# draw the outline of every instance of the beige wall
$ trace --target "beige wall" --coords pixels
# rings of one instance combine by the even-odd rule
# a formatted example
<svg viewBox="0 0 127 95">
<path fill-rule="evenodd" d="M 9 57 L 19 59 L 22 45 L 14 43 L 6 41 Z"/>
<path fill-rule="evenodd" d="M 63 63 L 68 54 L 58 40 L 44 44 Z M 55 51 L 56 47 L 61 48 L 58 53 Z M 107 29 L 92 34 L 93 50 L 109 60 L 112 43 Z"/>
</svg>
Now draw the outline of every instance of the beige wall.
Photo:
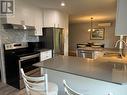
<svg viewBox="0 0 127 95">
<path fill-rule="evenodd" d="M 114 26 L 115 26 L 113 22 L 110 27 L 104 27 L 105 31 L 104 40 L 90 40 L 90 32 L 88 32 L 88 27 L 89 29 L 90 25 L 89 23 L 77 23 L 73 24 L 70 24 L 69 27 L 69 50 L 75 50 L 76 48 L 76 44 L 88 42 L 96 42 L 103 43 L 105 46 L 105 48 L 113 48 L 114 46 L 115 41 L 116 43 L 117 37 L 113 36 L 115 35 L 115 30 Z M 97 23 L 94 23 L 94 27 L 97 28 L 98 28 L 97 25 Z"/>
</svg>

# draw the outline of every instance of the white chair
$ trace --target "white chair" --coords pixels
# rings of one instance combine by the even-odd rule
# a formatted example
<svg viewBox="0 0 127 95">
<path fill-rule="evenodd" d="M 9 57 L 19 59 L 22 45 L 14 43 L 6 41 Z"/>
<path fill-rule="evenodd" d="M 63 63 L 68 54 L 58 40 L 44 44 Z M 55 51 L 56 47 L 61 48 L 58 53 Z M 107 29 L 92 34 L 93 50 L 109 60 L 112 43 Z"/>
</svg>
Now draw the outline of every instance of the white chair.
<svg viewBox="0 0 127 95">
<path fill-rule="evenodd" d="M 47 74 L 42 75 L 44 76 L 38 77 L 32 77 L 25 75 L 24 71 L 22 70 L 24 69 L 21 69 L 21 73 L 23 78 L 26 90 L 26 94 L 29 95 L 57 95 L 58 93 L 58 86 L 54 83 L 48 82 L 48 79 Z"/>
<path fill-rule="evenodd" d="M 75 91 L 67 85 L 66 81 L 64 80 L 63 79 L 64 90 L 67 95 L 84 95 L 80 93 L 79 93 Z"/>
<path fill-rule="evenodd" d="M 86 58 L 87 52 L 83 50 L 81 51 L 80 52 L 81 56 L 84 58 Z"/>
</svg>

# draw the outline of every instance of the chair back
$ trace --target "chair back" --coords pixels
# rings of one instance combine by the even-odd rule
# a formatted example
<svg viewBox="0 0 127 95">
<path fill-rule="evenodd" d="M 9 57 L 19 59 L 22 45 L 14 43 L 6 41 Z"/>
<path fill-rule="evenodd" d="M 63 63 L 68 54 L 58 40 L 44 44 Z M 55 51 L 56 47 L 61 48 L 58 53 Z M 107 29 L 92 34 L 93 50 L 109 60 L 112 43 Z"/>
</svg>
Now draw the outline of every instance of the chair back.
<svg viewBox="0 0 127 95">
<path fill-rule="evenodd" d="M 48 78 L 47 74 L 42 75 L 44 76 L 38 77 L 33 77 L 25 75 L 25 74 L 22 68 L 21 67 L 21 71 L 20 69 L 22 76 L 22 77 L 24 81 L 25 86 L 27 95 L 35 95 L 37 92 L 37 95 L 47 95 L 48 91 Z"/>
<path fill-rule="evenodd" d="M 82 50 L 83 51 L 80 51 L 81 56 L 84 58 L 86 58 L 86 52 Z"/>
<path fill-rule="evenodd" d="M 81 94 L 77 92 L 68 86 L 68 85 L 65 80 L 63 80 L 64 90 L 67 95 L 84 95 L 82 94 Z"/>
</svg>

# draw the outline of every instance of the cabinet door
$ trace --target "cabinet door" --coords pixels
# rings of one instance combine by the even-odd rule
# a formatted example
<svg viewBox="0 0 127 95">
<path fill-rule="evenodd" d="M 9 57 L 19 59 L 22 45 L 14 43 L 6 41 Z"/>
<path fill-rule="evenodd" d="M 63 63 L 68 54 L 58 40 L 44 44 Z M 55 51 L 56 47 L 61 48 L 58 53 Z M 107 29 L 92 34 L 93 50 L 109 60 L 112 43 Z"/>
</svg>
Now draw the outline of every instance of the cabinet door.
<svg viewBox="0 0 127 95">
<path fill-rule="evenodd" d="M 23 9 L 22 7 L 22 13 L 23 17 L 22 18 L 24 22 L 25 25 L 34 26 L 35 24 L 35 14 L 32 13 L 35 11 L 35 10 L 31 8 L 24 7 Z"/>
<path fill-rule="evenodd" d="M 22 5 L 20 1 L 22 0 L 15 0 L 16 6 L 15 7 L 15 11 L 13 15 L 11 16 L 7 16 L 6 18 L 6 22 L 3 23 L 10 23 L 17 24 L 21 24 L 22 18 Z"/>
<path fill-rule="evenodd" d="M 35 24 L 35 29 L 36 29 L 34 34 L 36 35 L 34 36 L 42 36 L 43 34 L 42 30 L 42 26 L 36 26 Z"/>
<path fill-rule="evenodd" d="M 44 27 L 54 27 L 53 23 L 54 25 L 54 13 L 53 12 L 48 10 L 44 10 Z"/>
<path fill-rule="evenodd" d="M 46 54 L 45 52 L 41 52 L 40 55 L 40 61 L 42 61 L 46 60 L 46 56 L 45 58 Z"/>
<path fill-rule="evenodd" d="M 43 19 L 42 11 L 38 9 L 35 13 L 35 26 L 36 30 L 35 33 L 36 36 L 42 36 L 43 35 L 42 31 L 43 23 L 42 24 L 43 20 L 42 17 Z"/>
<path fill-rule="evenodd" d="M 52 58 L 52 50 L 48 50 L 48 51 L 41 52 L 40 56 L 40 58 L 41 56 L 40 61 L 42 61 Z"/>
<path fill-rule="evenodd" d="M 48 50 L 47 53 L 47 59 L 53 58 L 52 57 L 52 50 Z"/>
<path fill-rule="evenodd" d="M 33 9 L 35 8 L 31 8 L 33 7 L 26 5 L 28 4 L 24 4 L 21 0 L 17 1 L 14 2 L 16 2 L 15 11 L 14 15 L 12 16 L 7 16 L 6 19 L 6 23 L 21 24 L 29 25 L 33 26 L 34 24 L 34 14 L 33 14 L 35 10 Z"/>
<path fill-rule="evenodd" d="M 56 13 L 58 14 L 57 19 L 58 27 L 63 28 L 64 28 L 65 24 L 65 17 L 64 13 L 60 12 Z"/>
<path fill-rule="evenodd" d="M 58 19 L 57 11 L 53 10 L 51 10 L 45 9 L 44 12 L 44 27 L 57 27 L 58 25 L 58 24 L 57 17 Z"/>
</svg>

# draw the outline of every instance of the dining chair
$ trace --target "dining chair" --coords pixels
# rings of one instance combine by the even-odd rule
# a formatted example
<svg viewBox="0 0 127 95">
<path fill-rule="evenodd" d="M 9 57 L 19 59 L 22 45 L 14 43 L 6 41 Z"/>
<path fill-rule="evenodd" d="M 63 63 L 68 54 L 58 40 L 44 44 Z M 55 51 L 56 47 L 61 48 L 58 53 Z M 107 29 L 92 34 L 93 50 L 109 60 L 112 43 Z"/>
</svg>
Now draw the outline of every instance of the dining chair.
<svg viewBox="0 0 127 95">
<path fill-rule="evenodd" d="M 29 95 L 57 95 L 58 93 L 58 88 L 57 84 L 49 82 L 48 81 L 48 76 L 49 75 L 45 74 L 44 75 L 39 77 L 35 77 L 27 76 L 24 72 L 22 68 L 21 67 L 21 71 L 20 69 L 22 76 L 25 86 L 26 90 L 26 94 Z"/>
<path fill-rule="evenodd" d="M 86 58 L 86 52 L 84 51 L 80 51 L 81 56 L 84 58 Z"/>
<path fill-rule="evenodd" d="M 65 80 L 63 80 L 64 90 L 67 95 L 84 95 L 74 90 L 70 87 L 68 85 Z"/>
</svg>

